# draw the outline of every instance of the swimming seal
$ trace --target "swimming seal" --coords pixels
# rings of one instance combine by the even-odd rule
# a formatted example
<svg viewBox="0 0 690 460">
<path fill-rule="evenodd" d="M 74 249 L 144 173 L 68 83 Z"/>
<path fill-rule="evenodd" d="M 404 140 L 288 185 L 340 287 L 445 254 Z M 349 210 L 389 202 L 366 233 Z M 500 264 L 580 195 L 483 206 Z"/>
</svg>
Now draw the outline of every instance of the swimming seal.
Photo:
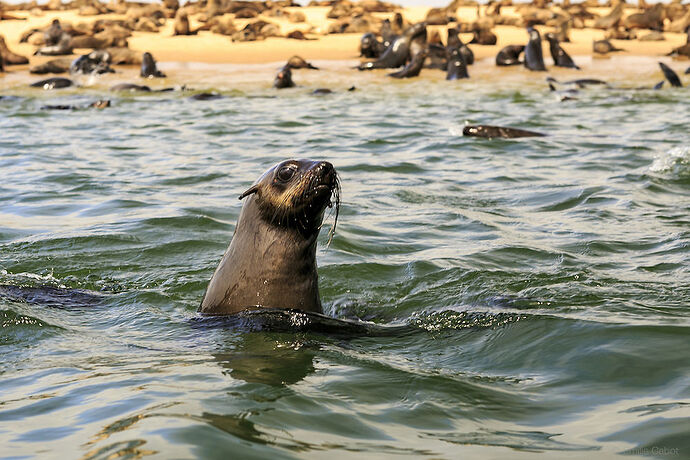
<svg viewBox="0 0 690 460">
<path fill-rule="evenodd" d="M 681 87 L 683 86 L 676 72 L 662 62 L 659 62 L 659 65 L 665 76 L 667 80 L 668 80 L 672 87 Z"/>
<path fill-rule="evenodd" d="M 446 80 L 455 80 L 460 79 L 469 78 L 466 61 L 464 56 L 462 53 L 460 48 L 455 48 L 449 52 Z"/>
<path fill-rule="evenodd" d="M 273 87 L 279 89 L 288 88 L 296 86 L 292 78 L 292 73 L 288 64 L 279 71 L 274 80 Z"/>
<path fill-rule="evenodd" d="M 527 137 L 544 137 L 546 134 L 521 129 L 486 125 L 465 126 L 463 130 L 463 136 L 487 138 L 504 138 L 509 139 Z"/>
<path fill-rule="evenodd" d="M 519 60 L 519 55 L 525 50 L 525 46 L 521 45 L 508 45 L 500 50 L 496 57 L 495 61 L 497 66 L 509 66 L 522 64 L 522 61 Z"/>
<path fill-rule="evenodd" d="M 560 45 L 558 40 L 555 34 L 551 33 L 547 33 L 545 36 L 549 43 L 550 51 L 552 57 L 554 61 L 555 66 L 560 67 L 569 68 L 573 68 L 579 70 L 581 69 L 576 65 L 572 59 L 567 53 Z"/>
<path fill-rule="evenodd" d="M 527 31 L 529 35 L 529 40 L 524 51 L 525 58 L 524 63 L 525 67 L 532 71 L 547 71 L 543 60 L 542 45 L 541 38 L 539 32 L 532 27 L 528 27 Z"/>
<path fill-rule="evenodd" d="M 304 160 L 289 160 L 277 164 L 264 173 L 239 199 L 247 198 L 241 210 L 232 240 L 210 281 L 198 311 L 210 315 L 227 315 L 254 308 L 292 308 L 310 312 L 322 313 L 322 308 L 318 288 L 316 253 L 317 239 L 326 207 L 335 201 L 336 221 L 339 203 L 339 181 L 334 167 L 329 162 Z"/>
<path fill-rule="evenodd" d="M 69 87 L 74 84 L 72 80 L 66 78 L 58 77 L 53 77 L 55 78 L 50 78 L 33 83 L 29 86 L 41 88 L 45 90 L 49 90 Z"/>
</svg>

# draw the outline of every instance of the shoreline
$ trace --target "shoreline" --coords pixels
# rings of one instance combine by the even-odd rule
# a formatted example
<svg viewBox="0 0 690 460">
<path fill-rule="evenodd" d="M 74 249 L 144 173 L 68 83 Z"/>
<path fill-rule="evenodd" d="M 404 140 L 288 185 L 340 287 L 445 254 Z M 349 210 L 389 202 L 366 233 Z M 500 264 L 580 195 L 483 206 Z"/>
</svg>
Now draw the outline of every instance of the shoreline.
<svg viewBox="0 0 690 460">
<path fill-rule="evenodd" d="M 302 30 L 311 40 L 300 40 L 272 37 L 260 41 L 242 42 L 233 42 L 229 36 L 215 34 L 209 31 L 202 31 L 192 36 L 173 36 L 173 19 L 168 19 L 158 32 L 134 32 L 128 40 L 130 49 L 139 52 L 151 52 L 158 62 L 190 62 L 247 64 L 268 63 L 287 59 L 291 56 L 297 54 L 308 60 L 344 60 L 359 59 L 359 44 L 362 33 L 320 35 L 334 21 L 326 18 L 328 7 L 296 7 L 285 9 L 304 12 L 308 22 L 294 24 L 283 18 L 258 17 L 277 24 L 283 34 L 293 30 Z M 34 16 L 25 11 L 12 11 L 14 15 L 26 17 L 28 20 L 4 20 L 0 22 L 0 34 L 4 35 L 11 50 L 30 59 L 30 64 L 23 66 L 10 66 L 8 70 L 27 70 L 29 66 L 48 61 L 56 56 L 33 56 L 36 46 L 26 43 L 19 43 L 20 35 L 28 29 L 45 27 L 54 19 L 74 24 L 91 22 L 101 19 L 124 19 L 124 14 L 107 14 L 95 16 L 79 16 L 77 10 L 59 11 L 46 11 L 40 16 Z M 664 32 L 665 41 L 610 40 L 617 46 L 626 50 L 622 55 L 663 57 L 676 47 L 686 43 L 686 34 Z M 498 38 L 497 45 L 470 45 L 477 59 L 494 57 L 502 47 L 511 44 L 523 44 L 527 42 L 527 34 L 523 28 L 515 26 L 496 25 L 493 29 Z M 604 38 L 604 30 L 585 28 L 570 30 L 571 43 L 562 43 L 563 48 L 572 56 L 592 56 L 592 41 Z M 411 22 L 423 20 L 429 7 L 408 7 L 401 10 L 404 17 Z M 458 18 L 465 22 L 475 20 L 477 16 L 476 7 L 462 7 L 458 10 Z M 445 41 L 447 26 L 429 26 L 429 32 L 437 31 Z M 90 49 L 75 49 L 72 57 L 88 53 Z M 191 17 L 192 28 L 199 27 L 198 14 Z M 250 20 L 236 19 L 236 23 L 239 29 Z M 516 15 L 513 7 L 504 9 L 507 16 Z M 460 33 L 461 38 L 466 42 L 471 38 L 472 34 Z M 537 29 L 544 33 L 553 28 L 539 25 Z M 379 17 L 390 17 L 393 13 L 373 13 Z M 608 8 L 591 8 L 605 13 Z M 548 47 L 544 46 L 545 58 L 548 53 Z"/>
</svg>

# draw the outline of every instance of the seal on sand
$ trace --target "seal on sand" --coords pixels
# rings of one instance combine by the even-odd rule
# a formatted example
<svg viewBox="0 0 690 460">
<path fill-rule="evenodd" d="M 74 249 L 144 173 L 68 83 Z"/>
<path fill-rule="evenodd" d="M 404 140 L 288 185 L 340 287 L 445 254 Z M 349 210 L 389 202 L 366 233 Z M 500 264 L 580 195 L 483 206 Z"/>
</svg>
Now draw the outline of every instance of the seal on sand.
<svg viewBox="0 0 690 460">
<path fill-rule="evenodd" d="M 567 53 L 560 45 L 558 39 L 555 34 L 551 33 L 547 33 L 545 36 L 549 43 L 551 55 L 554 61 L 555 66 L 559 67 L 572 68 L 579 70 L 580 68 L 576 65 L 572 59 Z"/>
<path fill-rule="evenodd" d="M 322 309 L 318 288 L 317 264 L 315 255 L 318 236 L 326 208 L 335 202 L 336 222 L 339 205 L 339 182 L 334 168 L 329 162 L 304 160 L 289 160 L 277 164 L 264 173 L 239 199 L 247 198 L 242 208 L 231 243 L 211 279 L 199 308 L 200 313 L 215 315 L 227 315 L 253 308 L 293 308 L 305 311 L 321 313 Z"/>
</svg>

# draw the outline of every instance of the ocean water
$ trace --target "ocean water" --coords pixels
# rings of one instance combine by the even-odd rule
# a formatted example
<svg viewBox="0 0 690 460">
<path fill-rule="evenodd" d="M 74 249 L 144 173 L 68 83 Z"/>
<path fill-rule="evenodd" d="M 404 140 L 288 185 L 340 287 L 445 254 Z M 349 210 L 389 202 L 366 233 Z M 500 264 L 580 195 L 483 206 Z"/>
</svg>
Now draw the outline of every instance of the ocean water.
<svg viewBox="0 0 690 460">
<path fill-rule="evenodd" d="M 0 78 L 0 285 L 6 285 L 0 299 L 0 455 L 4 458 L 393 458 L 609 458 L 623 456 L 690 458 L 690 91 L 686 88 L 645 89 L 663 78 L 654 58 L 616 58 L 583 62 L 584 70 L 550 72 L 555 78 L 604 77 L 617 87 L 581 89 L 576 100 L 563 101 L 545 85 L 544 76 L 519 69 L 497 70 L 489 60 L 470 67 L 471 80 L 447 83 L 440 72 L 428 71 L 411 81 L 391 81 L 384 72 L 360 73 L 350 69 L 353 62 L 317 62 L 322 71 L 294 71 L 298 88 L 275 91 L 270 85 L 279 63 L 253 66 L 170 64 L 161 67 L 173 77 L 150 86 L 187 85 L 187 92 L 115 94 L 106 90 L 113 83 L 138 80 L 135 69 L 84 82 L 81 88 L 53 91 L 26 88 L 35 78 L 15 71 Z M 257 330 L 196 315 L 206 285 L 229 242 L 242 204 L 237 198 L 268 166 L 292 157 L 329 160 L 337 167 L 342 185 L 342 206 L 334 240 L 328 249 L 324 229 L 318 253 L 321 294 L 327 316 L 399 327 L 390 333 L 356 334 L 302 330 Z M 469 123 L 499 124 L 544 132 L 546 137 L 502 141 L 462 137 L 462 127 Z M 45 104 L 86 104 L 102 97 L 112 100 L 111 108 L 64 111 L 40 110 Z M 219 91 L 225 99 L 193 102 L 188 96 L 201 91 Z M 318 86 L 335 90 L 330 96 L 311 95 Z M 680 74 L 686 67 L 670 63 Z"/>
</svg>

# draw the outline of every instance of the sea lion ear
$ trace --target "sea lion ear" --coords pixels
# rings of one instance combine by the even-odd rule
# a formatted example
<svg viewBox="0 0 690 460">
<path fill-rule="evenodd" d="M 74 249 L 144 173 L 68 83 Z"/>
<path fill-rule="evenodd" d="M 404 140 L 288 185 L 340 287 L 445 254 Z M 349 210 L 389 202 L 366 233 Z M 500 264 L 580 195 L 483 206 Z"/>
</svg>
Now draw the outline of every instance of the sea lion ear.
<svg viewBox="0 0 690 460">
<path fill-rule="evenodd" d="M 259 189 L 259 185 L 257 184 L 258 185 L 254 185 L 248 189 L 243 193 L 239 196 L 239 200 L 241 200 L 246 197 L 257 192 Z"/>
</svg>

